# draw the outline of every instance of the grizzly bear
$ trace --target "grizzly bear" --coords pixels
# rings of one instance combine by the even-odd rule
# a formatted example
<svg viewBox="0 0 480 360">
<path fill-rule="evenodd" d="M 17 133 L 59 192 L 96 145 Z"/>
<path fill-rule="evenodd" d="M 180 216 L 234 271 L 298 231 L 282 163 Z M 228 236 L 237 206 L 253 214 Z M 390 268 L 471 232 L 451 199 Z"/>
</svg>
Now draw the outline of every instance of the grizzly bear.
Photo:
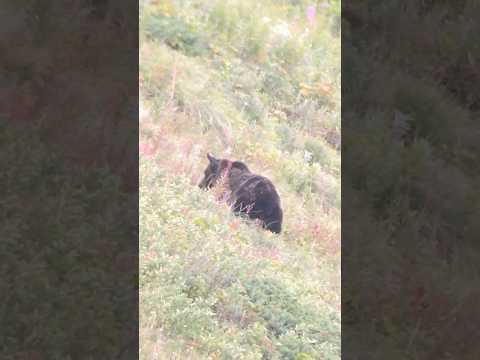
<svg viewBox="0 0 480 360">
<path fill-rule="evenodd" d="M 225 191 L 227 203 L 232 206 L 232 209 L 235 215 L 246 215 L 253 220 L 259 220 L 263 228 L 275 233 L 279 234 L 282 228 L 283 212 L 281 208 L 280 199 L 275 187 L 271 181 L 265 177 L 252 173 L 249 169 L 243 162 L 224 159 L 218 159 L 209 153 L 207 155 L 209 163 L 204 172 L 204 177 L 199 184 L 200 189 L 210 189 L 220 184 L 225 187 Z"/>
</svg>

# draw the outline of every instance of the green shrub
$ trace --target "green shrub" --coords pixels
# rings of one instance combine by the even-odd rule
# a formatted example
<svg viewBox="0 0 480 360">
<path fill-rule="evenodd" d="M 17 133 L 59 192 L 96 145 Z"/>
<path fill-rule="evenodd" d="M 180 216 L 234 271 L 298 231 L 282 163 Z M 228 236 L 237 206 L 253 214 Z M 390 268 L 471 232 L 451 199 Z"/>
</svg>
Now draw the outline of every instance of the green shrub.
<svg viewBox="0 0 480 360">
<path fill-rule="evenodd" d="M 282 42 L 275 46 L 272 50 L 273 55 L 279 63 L 287 67 L 298 64 L 300 60 L 302 60 L 304 55 L 304 51 L 303 46 L 299 44 L 295 39 L 289 39 Z"/>
<path fill-rule="evenodd" d="M 286 151 L 291 153 L 295 150 L 297 149 L 296 142 L 296 136 L 295 132 L 291 127 L 286 124 L 280 124 L 276 127 L 276 131 L 278 136 L 280 140 L 280 144 L 283 148 Z"/>
<path fill-rule="evenodd" d="M 314 138 L 310 138 L 305 141 L 305 148 L 311 155 L 310 161 L 319 163 L 327 172 L 330 172 L 336 175 L 340 175 L 340 160 L 335 150 L 334 150 L 323 141 L 319 139 Z"/>
<path fill-rule="evenodd" d="M 225 38 L 224 41 L 231 41 L 233 38 L 238 28 L 239 14 L 238 8 L 227 2 L 229 1 L 217 1 L 213 6 L 208 15 L 208 20 L 209 24 L 213 29 L 216 33 L 224 34 Z"/>
<path fill-rule="evenodd" d="M 143 17 L 145 31 L 146 37 L 163 42 L 174 49 L 181 51 L 190 56 L 199 56 L 205 54 L 209 49 L 208 43 L 200 36 L 195 28 L 191 25 L 186 23 L 181 19 L 177 17 L 166 16 L 160 13 L 156 13 Z"/>
</svg>

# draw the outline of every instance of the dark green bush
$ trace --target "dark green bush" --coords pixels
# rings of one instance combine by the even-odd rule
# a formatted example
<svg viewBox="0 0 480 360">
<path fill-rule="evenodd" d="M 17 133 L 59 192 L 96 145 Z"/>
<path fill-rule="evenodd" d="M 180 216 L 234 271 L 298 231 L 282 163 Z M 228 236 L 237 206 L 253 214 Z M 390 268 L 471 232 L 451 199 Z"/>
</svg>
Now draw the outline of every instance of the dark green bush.
<svg viewBox="0 0 480 360">
<path fill-rule="evenodd" d="M 190 56 L 199 56 L 208 52 L 209 50 L 209 46 L 207 42 L 192 25 L 185 23 L 181 18 L 168 16 L 157 13 L 144 17 L 144 21 L 145 33 L 147 37 L 166 43 L 169 46 Z"/>
</svg>

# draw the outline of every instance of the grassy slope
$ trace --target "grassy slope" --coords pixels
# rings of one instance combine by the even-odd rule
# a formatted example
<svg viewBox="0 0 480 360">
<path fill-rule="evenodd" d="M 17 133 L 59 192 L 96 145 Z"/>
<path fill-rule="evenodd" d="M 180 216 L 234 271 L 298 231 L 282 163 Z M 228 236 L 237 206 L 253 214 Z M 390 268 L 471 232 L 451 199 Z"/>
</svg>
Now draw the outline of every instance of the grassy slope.
<svg viewBox="0 0 480 360">
<path fill-rule="evenodd" d="M 141 4 L 140 74 L 141 88 L 140 250 L 141 358 L 221 359 L 338 359 L 340 355 L 340 163 L 339 144 L 340 122 L 340 39 L 333 34 L 336 6 L 318 7 L 316 25 L 308 25 L 305 19 L 306 4 L 297 5 L 276 1 L 234 1 L 160 1 Z M 254 171 L 270 177 L 278 187 L 285 212 L 285 231 L 280 237 L 266 233 L 246 221 L 233 217 L 225 205 L 217 203 L 212 194 L 202 192 L 195 186 L 206 163 L 207 150 L 219 156 L 244 160 Z M 293 36 L 280 35 L 285 23 Z"/>
</svg>

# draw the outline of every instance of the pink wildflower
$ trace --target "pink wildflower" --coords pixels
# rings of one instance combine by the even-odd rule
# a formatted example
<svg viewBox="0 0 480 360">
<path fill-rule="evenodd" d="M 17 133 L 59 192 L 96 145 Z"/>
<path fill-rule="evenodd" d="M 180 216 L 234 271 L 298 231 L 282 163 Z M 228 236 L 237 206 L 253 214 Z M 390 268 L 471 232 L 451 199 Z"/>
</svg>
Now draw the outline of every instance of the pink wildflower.
<svg viewBox="0 0 480 360">
<path fill-rule="evenodd" d="M 152 146 L 150 144 L 146 143 L 140 143 L 139 145 L 139 149 L 141 154 L 146 156 L 149 157 L 153 155 L 154 154 L 154 150 Z"/>
<path fill-rule="evenodd" d="M 310 25 L 312 26 L 315 24 L 316 12 L 316 6 L 314 5 L 309 5 L 307 8 L 307 19 Z"/>
</svg>

